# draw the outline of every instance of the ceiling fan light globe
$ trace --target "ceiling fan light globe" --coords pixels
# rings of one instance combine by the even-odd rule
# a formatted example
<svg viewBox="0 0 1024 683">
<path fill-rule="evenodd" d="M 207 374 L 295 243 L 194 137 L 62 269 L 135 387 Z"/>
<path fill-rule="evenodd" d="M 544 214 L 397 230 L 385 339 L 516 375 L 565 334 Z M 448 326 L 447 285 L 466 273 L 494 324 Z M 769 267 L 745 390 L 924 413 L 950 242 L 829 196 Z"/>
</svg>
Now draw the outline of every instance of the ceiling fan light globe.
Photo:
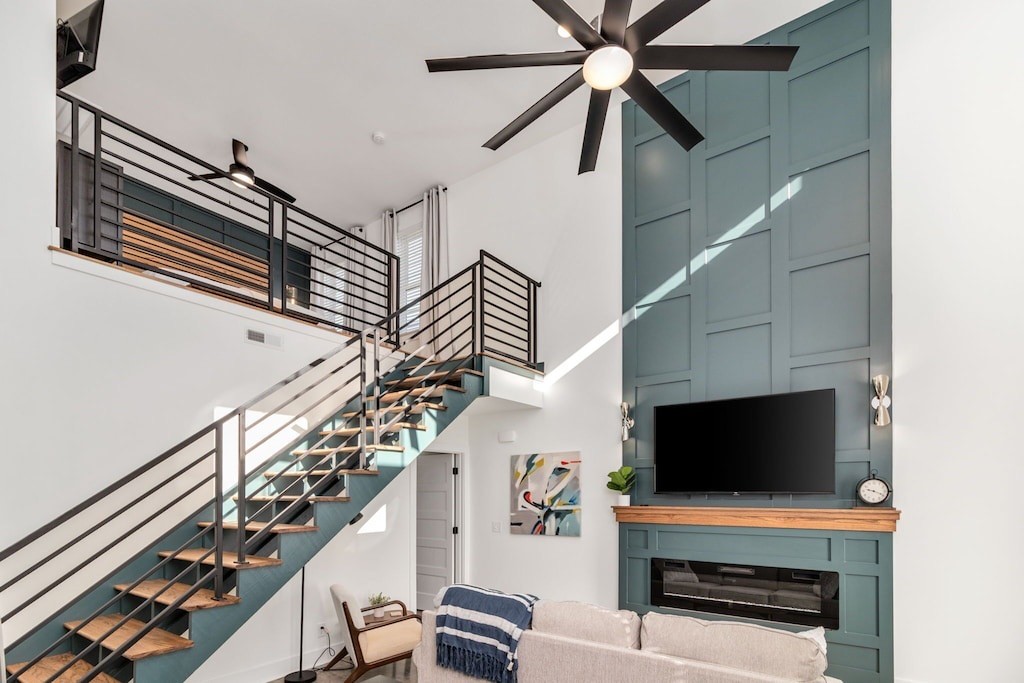
<svg viewBox="0 0 1024 683">
<path fill-rule="evenodd" d="M 255 181 L 255 177 L 253 172 L 250 168 L 236 164 L 232 164 L 229 169 L 229 174 L 233 182 L 241 187 L 250 186 L 254 185 Z"/>
<path fill-rule="evenodd" d="M 587 84 L 598 90 L 610 90 L 620 86 L 630 77 L 634 69 L 634 63 L 632 55 L 623 47 L 616 45 L 606 45 L 594 51 L 585 61 L 583 67 L 583 77 Z"/>
<path fill-rule="evenodd" d="M 566 39 L 571 37 L 570 31 L 560 24 L 557 28 L 557 34 L 562 38 Z"/>
</svg>

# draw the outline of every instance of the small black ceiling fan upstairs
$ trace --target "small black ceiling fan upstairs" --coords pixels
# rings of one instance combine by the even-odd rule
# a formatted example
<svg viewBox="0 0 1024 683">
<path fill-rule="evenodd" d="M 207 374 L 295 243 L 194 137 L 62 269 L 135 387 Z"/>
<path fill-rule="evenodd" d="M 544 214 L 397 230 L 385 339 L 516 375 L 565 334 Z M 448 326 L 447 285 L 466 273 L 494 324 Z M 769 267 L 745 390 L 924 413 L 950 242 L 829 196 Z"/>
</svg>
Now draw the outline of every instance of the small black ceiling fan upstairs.
<svg viewBox="0 0 1024 683">
<path fill-rule="evenodd" d="M 274 185 L 256 176 L 253 170 L 248 164 L 247 152 L 249 147 L 237 139 L 232 139 L 233 162 L 227 171 L 190 176 L 189 180 L 208 180 L 220 178 L 227 178 L 240 187 L 255 186 L 287 202 L 292 203 L 296 201 L 295 197 Z"/>
<path fill-rule="evenodd" d="M 584 84 L 592 87 L 579 171 L 580 175 L 595 169 L 612 90 L 619 86 L 670 135 L 688 151 L 705 138 L 642 73 L 640 69 L 787 71 L 798 48 L 790 46 L 649 45 L 649 43 L 706 4 L 710 0 L 665 0 L 631 24 L 627 24 L 632 0 L 606 0 L 598 27 L 592 26 L 562 0 L 532 0 L 585 49 L 559 52 L 487 55 L 426 60 L 429 72 L 558 65 L 583 65 L 483 145 L 494 151 Z"/>
</svg>

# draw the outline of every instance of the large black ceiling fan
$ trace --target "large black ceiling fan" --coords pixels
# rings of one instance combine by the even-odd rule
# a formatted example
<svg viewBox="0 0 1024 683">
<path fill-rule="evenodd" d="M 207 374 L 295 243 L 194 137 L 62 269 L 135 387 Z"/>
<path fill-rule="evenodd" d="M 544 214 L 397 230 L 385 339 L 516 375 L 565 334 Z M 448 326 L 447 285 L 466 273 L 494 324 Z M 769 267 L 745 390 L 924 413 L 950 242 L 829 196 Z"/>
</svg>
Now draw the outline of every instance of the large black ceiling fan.
<svg viewBox="0 0 1024 683">
<path fill-rule="evenodd" d="M 233 162 L 227 171 L 190 176 L 189 180 L 207 180 L 221 178 L 228 178 L 241 187 L 250 186 L 255 186 L 287 202 L 292 203 L 296 201 L 295 197 L 274 185 L 256 176 L 253 170 L 248 164 L 247 152 L 249 147 L 237 139 L 232 139 Z"/>
<path fill-rule="evenodd" d="M 612 90 L 619 86 L 670 135 L 688 151 L 705 138 L 642 73 L 640 69 L 788 71 L 798 48 L 790 46 L 652 45 L 648 44 L 705 4 L 710 0 L 665 0 L 633 23 L 627 24 L 632 0 L 606 0 L 597 28 L 586 21 L 563 0 L 532 0 L 585 49 L 559 52 L 487 55 L 426 60 L 429 72 L 558 65 L 583 65 L 579 69 L 484 144 L 488 148 L 496 150 L 567 96 L 585 84 L 592 87 L 579 170 L 580 174 L 594 170 Z"/>
</svg>

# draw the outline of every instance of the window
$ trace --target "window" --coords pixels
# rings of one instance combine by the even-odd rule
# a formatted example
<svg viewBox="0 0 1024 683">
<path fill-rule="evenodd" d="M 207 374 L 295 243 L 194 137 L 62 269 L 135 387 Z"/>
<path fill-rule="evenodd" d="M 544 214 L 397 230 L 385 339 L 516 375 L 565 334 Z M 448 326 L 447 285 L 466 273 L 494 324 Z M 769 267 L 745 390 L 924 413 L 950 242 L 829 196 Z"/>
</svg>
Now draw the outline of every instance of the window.
<svg viewBox="0 0 1024 683">
<path fill-rule="evenodd" d="M 419 299 L 421 295 L 421 280 L 423 261 L 423 235 L 422 222 L 418 214 L 415 219 L 408 217 L 403 221 L 401 213 L 398 218 L 398 229 L 396 251 L 401 260 L 400 273 L 400 308 Z M 411 307 L 400 316 L 400 323 L 403 332 L 411 332 L 419 329 L 419 304 Z M 412 223 L 403 227 L 403 222 Z"/>
</svg>

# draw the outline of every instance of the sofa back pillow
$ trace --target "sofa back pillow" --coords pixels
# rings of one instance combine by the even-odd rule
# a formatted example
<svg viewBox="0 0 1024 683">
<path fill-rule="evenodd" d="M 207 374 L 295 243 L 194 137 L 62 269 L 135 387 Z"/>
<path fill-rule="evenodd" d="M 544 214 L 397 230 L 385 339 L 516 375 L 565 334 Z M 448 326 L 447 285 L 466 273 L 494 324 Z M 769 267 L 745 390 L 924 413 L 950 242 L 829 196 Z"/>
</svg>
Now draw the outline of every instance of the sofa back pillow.
<svg viewBox="0 0 1024 683">
<path fill-rule="evenodd" d="M 650 612 L 643 617 L 641 638 L 642 650 L 699 661 L 796 681 L 822 681 L 827 664 L 825 653 L 814 640 L 785 631 L 746 623 L 723 621 L 709 621 L 688 617 L 667 615 Z"/>
<path fill-rule="evenodd" d="M 640 617 L 630 610 L 611 610 L 595 605 L 581 602 L 541 600 L 534 604 L 532 627 L 535 631 L 610 645 L 621 648 L 640 649 Z"/>
</svg>

